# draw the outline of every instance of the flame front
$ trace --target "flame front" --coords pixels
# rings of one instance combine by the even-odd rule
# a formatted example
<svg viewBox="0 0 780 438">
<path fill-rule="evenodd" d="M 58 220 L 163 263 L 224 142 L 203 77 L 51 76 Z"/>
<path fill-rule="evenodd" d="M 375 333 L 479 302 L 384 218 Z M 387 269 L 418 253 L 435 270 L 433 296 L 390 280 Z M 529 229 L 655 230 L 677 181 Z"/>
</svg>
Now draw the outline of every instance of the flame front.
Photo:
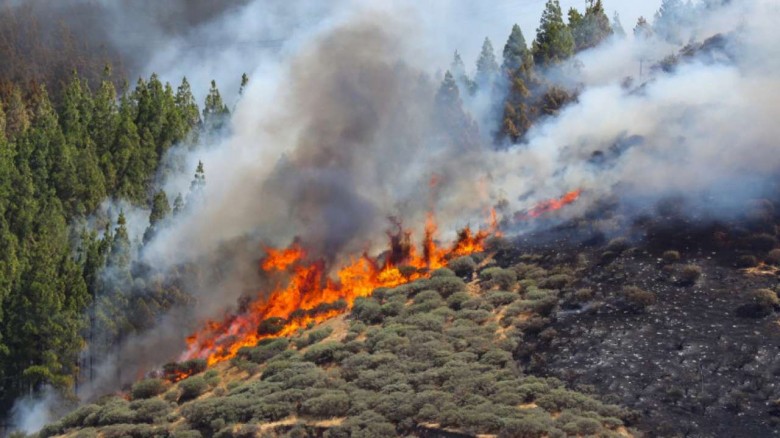
<svg viewBox="0 0 780 438">
<path fill-rule="evenodd" d="M 428 276 L 431 271 L 444 266 L 449 258 L 483 251 L 486 238 L 497 233 L 495 217 L 493 212 L 491 229 L 474 232 L 467 227 L 459 232 L 457 241 L 448 249 L 439 247 L 436 242 L 438 227 L 432 214 L 427 217 L 421 256 L 412 242 L 411 234 L 396 223 L 397 231 L 389 234 L 389 248 L 380 260 L 364 255 L 354 258 L 337 272 L 334 279 L 328 277 L 324 262 L 307 260 L 305 251 L 296 243 L 285 249 L 266 248 L 266 257 L 260 265 L 261 269 L 270 275 L 288 275 L 286 283 L 267 294 L 261 293 L 238 314 L 231 315 L 222 321 L 209 321 L 199 330 L 187 338 L 188 347 L 179 360 L 205 358 L 209 366 L 233 358 L 241 347 L 253 346 L 265 338 L 288 336 L 312 323 L 318 323 L 345 312 L 351 307 L 356 298 L 369 296 L 375 288 L 393 287 Z M 175 376 L 176 381 L 187 376 Z"/>
<path fill-rule="evenodd" d="M 545 200 L 540 202 L 532 208 L 522 213 L 517 213 L 516 218 L 520 220 L 535 218 L 549 212 L 559 210 L 565 206 L 573 203 L 579 198 L 582 193 L 582 189 L 577 189 L 565 194 L 560 198 Z"/>
</svg>

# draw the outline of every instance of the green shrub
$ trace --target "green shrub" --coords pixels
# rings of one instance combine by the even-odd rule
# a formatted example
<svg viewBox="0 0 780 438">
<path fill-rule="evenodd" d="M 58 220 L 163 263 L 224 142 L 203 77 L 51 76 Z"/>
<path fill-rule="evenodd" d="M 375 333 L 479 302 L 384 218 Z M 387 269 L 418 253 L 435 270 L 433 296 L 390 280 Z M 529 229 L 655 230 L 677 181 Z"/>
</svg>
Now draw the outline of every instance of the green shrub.
<svg viewBox="0 0 780 438">
<path fill-rule="evenodd" d="M 184 429 L 186 430 L 178 430 L 171 433 L 171 438 L 202 438 L 202 434 L 196 430 Z"/>
<path fill-rule="evenodd" d="M 472 257 L 470 256 L 463 256 L 451 260 L 448 264 L 448 268 L 452 270 L 457 276 L 462 277 L 467 277 L 472 275 L 477 266 Z"/>
<path fill-rule="evenodd" d="M 382 305 L 381 308 L 382 315 L 385 317 L 391 317 L 398 316 L 403 310 L 405 306 L 403 302 L 398 301 L 394 300 L 395 301 L 390 301 Z"/>
<path fill-rule="evenodd" d="M 383 316 L 381 306 L 375 301 L 370 298 L 359 297 L 354 302 L 352 310 L 352 315 L 359 320 L 367 324 L 378 324 L 382 322 Z"/>
<path fill-rule="evenodd" d="M 170 411 L 171 405 L 167 402 L 157 398 L 151 399 L 137 400 L 130 403 L 130 408 L 135 412 L 134 417 L 135 422 L 146 423 L 161 423 L 166 418 Z"/>
<path fill-rule="evenodd" d="M 318 418 L 328 418 L 345 416 L 349 410 L 350 406 L 350 399 L 346 392 L 339 390 L 329 390 L 317 396 L 304 401 L 301 408 L 301 413 L 307 415 Z"/>
<path fill-rule="evenodd" d="M 101 408 L 100 406 L 93 404 L 89 404 L 80 407 L 69 413 L 60 419 L 58 423 L 60 427 L 57 428 L 57 432 L 52 434 L 59 434 L 65 429 L 85 426 L 85 419 L 92 414 L 96 414 Z"/>
<path fill-rule="evenodd" d="M 441 268 L 436 270 L 431 273 L 431 277 L 447 277 L 456 276 L 455 272 L 453 270 L 446 268 Z"/>
<path fill-rule="evenodd" d="M 240 349 L 237 354 L 237 357 L 246 359 L 257 364 L 262 364 L 284 351 L 288 348 L 289 342 L 287 338 L 278 338 L 274 339 L 267 339 L 267 342 L 263 342 L 255 347 L 244 347 Z"/>
<path fill-rule="evenodd" d="M 464 304 L 469 301 L 471 297 L 468 293 L 464 292 L 458 292 L 447 298 L 447 304 L 451 309 L 456 310 L 460 310 Z"/>
<path fill-rule="evenodd" d="M 527 415 L 521 418 L 512 418 L 505 420 L 503 425 L 498 435 L 499 438 L 539 438 L 551 436 L 551 432 L 554 428 L 551 419 L 545 414 L 540 415 Z"/>
<path fill-rule="evenodd" d="M 480 279 L 489 287 L 497 286 L 502 289 L 508 289 L 513 286 L 517 279 L 517 275 L 515 271 L 510 269 L 505 269 L 497 267 L 494 267 L 485 269 L 480 272 Z"/>
<path fill-rule="evenodd" d="M 343 349 L 343 343 L 332 341 L 313 345 L 306 350 L 302 358 L 307 361 L 312 362 L 319 365 L 336 361 L 340 358 L 339 354 Z"/>
<path fill-rule="evenodd" d="M 168 385 L 166 381 L 158 378 L 151 378 L 138 381 L 132 386 L 131 393 L 133 399 L 143 399 L 156 396 L 166 391 Z"/>
<path fill-rule="evenodd" d="M 669 264 L 678 262 L 681 258 L 681 256 L 679 252 L 674 250 L 667 250 L 662 254 L 662 258 L 663 262 Z"/>
<path fill-rule="evenodd" d="M 133 423 L 135 420 L 135 413 L 131 410 L 127 401 L 120 399 L 108 403 L 101 407 L 100 411 L 97 412 L 94 420 L 90 421 L 91 414 L 85 418 L 85 422 L 87 422 L 91 425 L 100 425 L 102 426 L 116 424 L 122 424 Z"/>
<path fill-rule="evenodd" d="M 194 399 L 201 395 L 208 387 L 206 380 L 203 376 L 192 376 L 180 382 L 179 387 L 181 390 L 179 401 L 182 402 Z"/>
<path fill-rule="evenodd" d="M 562 428 L 566 433 L 572 436 L 594 436 L 601 432 L 603 428 L 600 422 L 591 418 L 579 418 L 575 420 L 567 423 Z"/>
<path fill-rule="evenodd" d="M 510 304 L 520 298 L 519 297 L 518 294 L 512 292 L 500 291 L 491 291 L 485 296 L 485 300 L 490 303 L 494 306 L 502 306 Z"/>
<path fill-rule="evenodd" d="M 452 294 L 466 290 L 466 285 L 459 277 L 448 277 L 442 276 L 433 278 L 427 283 L 428 288 L 435 290 L 445 299 L 452 295 Z"/>
<path fill-rule="evenodd" d="M 333 329 L 329 327 L 325 327 L 320 329 L 310 331 L 295 341 L 296 348 L 301 349 L 313 344 L 314 344 L 323 340 L 332 334 Z"/>
</svg>

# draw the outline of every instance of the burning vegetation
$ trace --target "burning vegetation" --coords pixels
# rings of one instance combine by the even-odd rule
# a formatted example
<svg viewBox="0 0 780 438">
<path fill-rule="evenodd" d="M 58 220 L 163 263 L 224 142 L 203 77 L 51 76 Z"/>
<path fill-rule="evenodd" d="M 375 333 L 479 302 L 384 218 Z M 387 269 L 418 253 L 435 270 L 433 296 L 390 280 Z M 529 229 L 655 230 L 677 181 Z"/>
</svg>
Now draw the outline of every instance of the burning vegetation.
<svg viewBox="0 0 780 438">
<path fill-rule="evenodd" d="M 266 256 L 259 267 L 278 285 L 271 292 L 263 292 L 237 312 L 220 321 L 207 321 L 205 326 L 187 338 L 188 349 L 180 358 L 184 361 L 201 358 L 211 365 L 233 358 L 242 347 L 254 346 L 263 339 L 289 336 L 304 328 L 346 312 L 357 298 L 369 296 L 376 288 L 396 286 L 430 276 L 431 272 L 444 266 L 449 259 L 484 251 L 487 238 L 498 234 L 496 215 L 493 211 L 489 228 L 474 232 L 467 226 L 458 233 L 457 239 L 449 248 L 440 246 L 437 242 L 438 229 L 434 216 L 428 214 L 420 253 L 413 241 L 411 232 L 403 228 L 401 221 L 393 220 L 395 230 L 388 232 L 388 249 L 378 257 L 371 257 L 367 253 L 352 259 L 343 267 L 336 269 L 333 277 L 328 275 L 331 271 L 323 260 L 312 260 L 298 241 L 284 249 L 266 248 Z M 165 373 L 173 381 L 187 377 L 186 373 Z"/>
</svg>

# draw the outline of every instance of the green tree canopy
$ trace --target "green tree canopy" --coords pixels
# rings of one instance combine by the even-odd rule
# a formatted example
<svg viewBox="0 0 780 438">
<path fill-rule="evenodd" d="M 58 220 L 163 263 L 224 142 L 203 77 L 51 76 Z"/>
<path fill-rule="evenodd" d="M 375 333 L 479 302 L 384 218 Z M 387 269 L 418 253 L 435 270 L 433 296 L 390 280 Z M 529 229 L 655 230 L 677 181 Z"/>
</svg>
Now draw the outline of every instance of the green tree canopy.
<svg viewBox="0 0 780 438">
<path fill-rule="evenodd" d="M 533 54 L 535 62 L 540 65 L 547 66 L 560 62 L 568 58 L 574 53 L 575 45 L 574 38 L 570 28 L 564 23 L 561 8 L 558 0 L 548 0 L 544 10 L 533 46 Z"/>
</svg>

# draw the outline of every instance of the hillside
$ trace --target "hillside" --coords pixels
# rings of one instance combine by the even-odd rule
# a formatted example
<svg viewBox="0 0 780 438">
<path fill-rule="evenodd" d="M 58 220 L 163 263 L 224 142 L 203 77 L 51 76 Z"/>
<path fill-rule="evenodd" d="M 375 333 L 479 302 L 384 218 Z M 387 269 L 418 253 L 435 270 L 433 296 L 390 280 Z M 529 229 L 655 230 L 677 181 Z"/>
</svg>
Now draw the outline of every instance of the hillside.
<svg viewBox="0 0 780 438">
<path fill-rule="evenodd" d="M 42 435 L 121 437 L 170 436 L 180 437 L 205 436 L 468 436 L 492 434 L 504 437 L 593 435 L 618 437 L 631 435 L 626 426 L 636 419 L 629 411 L 569 388 L 559 379 L 534 375 L 515 363 L 514 355 L 532 342 L 552 342 L 556 332 L 548 327 L 556 312 L 560 289 L 572 273 L 568 266 L 546 271 L 524 256 L 520 262 L 507 255 L 494 261 L 492 253 L 478 255 L 456 259 L 449 264 L 457 273 L 445 268 L 435 272 L 433 277 L 391 289 L 376 290 L 369 299 L 359 299 L 350 313 L 305 330 L 293 337 L 261 341 L 256 348 L 243 348 L 234 360 L 171 385 L 160 379 L 138 381 L 127 394 L 105 397 L 96 404 L 85 405 L 44 429 Z"/>
<path fill-rule="evenodd" d="M 777 424 L 780 389 L 772 383 L 778 364 L 772 352 L 780 345 L 777 287 L 780 259 L 775 232 L 778 216 L 772 203 L 746 203 L 746 214 L 730 224 L 683 220 L 672 216 L 636 223 L 632 235 L 610 239 L 592 229 L 594 222 L 576 221 L 515 241 L 494 238 L 487 252 L 451 260 L 448 268 L 437 270 L 432 277 L 391 289 L 377 289 L 368 299 L 359 299 L 350 313 L 300 331 L 296 336 L 262 341 L 257 347 L 242 349 L 237 358 L 172 385 L 160 379 L 142 380 L 126 392 L 80 408 L 46 429 L 42 435 L 91 436 L 453 436 L 497 435 L 503 437 L 582 436 L 770 436 Z"/>
</svg>

